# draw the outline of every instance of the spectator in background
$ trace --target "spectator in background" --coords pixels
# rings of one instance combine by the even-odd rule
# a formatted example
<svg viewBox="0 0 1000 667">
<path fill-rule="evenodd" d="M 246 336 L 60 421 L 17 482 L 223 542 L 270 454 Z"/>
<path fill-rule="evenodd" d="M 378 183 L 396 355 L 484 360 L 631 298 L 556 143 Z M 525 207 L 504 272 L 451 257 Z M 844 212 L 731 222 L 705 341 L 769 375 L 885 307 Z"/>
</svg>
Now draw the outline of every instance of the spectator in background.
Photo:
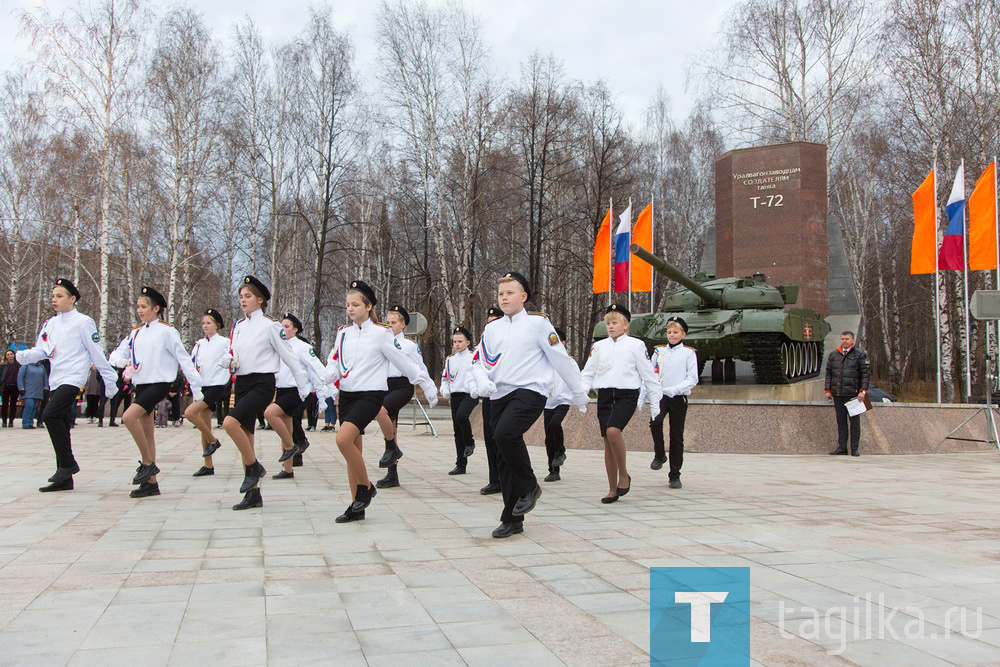
<svg viewBox="0 0 1000 667">
<path fill-rule="evenodd" d="M 88 419 L 88 423 L 92 424 L 98 421 L 99 426 L 103 426 L 103 411 L 106 400 L 104 393 L 104 385 L 103 380 L 98 373 L 95 367 L 91 366 L 89 377 L 84 389 L 86 400 L 86 404 L 85 415 Z"/>
<path fill-rule="evenodd" d="M 850 442 L 850 455 L 859 457 L 860 425 L 860 415 L 850 416 L 845 403 L 855 399 L 864 400 L 870 384 L 870 365 L 866 352 L 857 347 L 854 332 L 844 331 L 841 335 L 841 345 L 830 353 L 826 366 L 825 394 L 828 400 L 834 403 L 838 428 L 838 448 L 830 452 L 831 455 L 848 455 L 848 438 Z"/>
<path fill-rule="evenodd" d="M 19 392 L 23 395 L 24 405 L 22 413 L 22 429 L 33 429 L 38 407 L 48 389 L 48 372 L 46 366 L 41 361 L 20 366 L 17 377 L 17 385 Z"/>
<path fill-rule="evenodd" d="M 5 351 L 3 363 L 0 367 L 0 373 L 2 373 L 2 405 L 0 405 L 0 422 L 3 427 L 13 427 L 13 423 L 16 413 L 19 396 L 17 379 L 20 365 L 16 360 L 15 352 L 9 349 Z"/>
</svg>

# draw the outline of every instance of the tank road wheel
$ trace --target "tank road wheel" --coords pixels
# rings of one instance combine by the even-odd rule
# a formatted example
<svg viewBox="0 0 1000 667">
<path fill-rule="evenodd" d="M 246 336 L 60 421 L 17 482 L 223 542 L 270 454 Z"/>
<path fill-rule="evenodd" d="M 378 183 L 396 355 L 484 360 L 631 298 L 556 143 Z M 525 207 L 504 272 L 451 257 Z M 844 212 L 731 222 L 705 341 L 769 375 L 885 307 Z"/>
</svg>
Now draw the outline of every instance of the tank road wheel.
<svg viewBox="0 0 1000 667">
<path fill-rule="evenodd" d="M 789 342 L 783 342 L 781 346 L 781 353 L 782 369 L 786 379 L 791 379 L 793 373 L 794 357 L 793 345 Z"/>
<path fill-rule="evenodd" d="M 744 340 L 754 375 L 755 382 L 759 384 L 784 384 L 788 382 L 783 354 L 784 347 L 791 341 L 781 333 L 761 333 L 745 334 Z"/>
</svg>

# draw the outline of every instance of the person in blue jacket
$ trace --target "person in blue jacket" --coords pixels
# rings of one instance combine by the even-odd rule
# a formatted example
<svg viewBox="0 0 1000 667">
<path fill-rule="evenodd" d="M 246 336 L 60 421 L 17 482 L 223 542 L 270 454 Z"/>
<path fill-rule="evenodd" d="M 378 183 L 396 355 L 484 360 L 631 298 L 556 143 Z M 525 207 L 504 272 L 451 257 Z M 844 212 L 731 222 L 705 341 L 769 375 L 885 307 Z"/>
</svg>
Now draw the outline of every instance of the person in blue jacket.
<svg viewBox="0 0 1000 667">
<path fill-rule="evenodd" d="M 21 365 L 17 377 L 17 387 L 24 400 L 24 406 L 22 412 L 22 429 L 35 429 L 34 425 L 37 408 L 48 388 L 48 373 L 42 361 L 28 364 Z"/>
</svg>

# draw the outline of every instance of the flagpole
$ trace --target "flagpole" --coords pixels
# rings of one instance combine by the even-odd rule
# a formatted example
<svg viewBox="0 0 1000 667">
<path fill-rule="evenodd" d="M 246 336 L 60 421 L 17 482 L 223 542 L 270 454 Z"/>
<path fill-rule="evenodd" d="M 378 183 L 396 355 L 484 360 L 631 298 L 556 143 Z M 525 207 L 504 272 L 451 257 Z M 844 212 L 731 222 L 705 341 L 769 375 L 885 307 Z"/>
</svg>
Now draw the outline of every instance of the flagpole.
<svg viewBox="0 0 1000 667">
<path fill-rule="evenodd" d="M 933 189 L 934 193 L 935 233 L 935 293 L 934 297 L 935 319 L 936 345 L 937 391 L 937 403 L 942 404 L 942 379 L 941 356 L 940 319 L 940 277 L 938 239 L 939 224 L 938 220 L 937 197 L 937 164 L 935 159 L 933 172 L 934 176 Z"/>
<path fill-rule="evenodd" d="M 613 297 L 613 287 L 612 283 L 614 270 L 613 267 L 615 257 L 614 238 L 614 228 L 613 198 L 609 198 L 609 222 L 610 226 L 609 231 L 609 257 L 613 266 L 609 272 L 608 306 L 611 305 Z"/>
<path fill-rule="evenodd" d="M 628 307 L 630 312 L 632 309 L 632 286 L 631 282 L 632 266 L 632 255 L 630 251 L 628 258 L 628 272 L 629 278 Z M 631 245 L 632 235 L 631 210 L 632 203 L 631 196 L 629 199 L 629 205 L 627 209 L 630 218 L 629 221 L 629 242 Z"/>
<path fill-rule="evenodd" d="M 963 252 L 964 268 L 963 272 L 964 284 L 963 295 L 965 310 L 965 360 L 966 382 L 966 401 L 971 400 L 971 391 L 970 344 L 971 332 L 969 310 L 968 277 L 968 235 L 966 211 L 966 204 L 964 184 L 964 158 L 961 162 L 963 175 L 963 198 L 961 211 L 963 219 Z"/>
<path fill-rule="evenodd" d="M 994 174 L 994 218 L 995 246 L 997 262 L 996 283 L 995 289 L 1000 290 L 1000 228 L 998 228 L 998 205 L 996 200 L 997 194 L 997 155 L 995 155 L 993 164 Z M 997 360 L 1000 360 L 1000 323 L 996 323 L 996 328 Z M 997 386 L 1000 387 L 1000 374 L 998 374 L 997 381 Z"/>
<path fill-rule="evenodd" d="M 650 250 L 654 255 L 656 254 L 655 241 L 655 217 L 654 194 L 651 190 L 650 203 L 650 210 L 651 214 L 650 218 L 651 232 L 651 246 Z M 656 271 L 651 271 L 650 304 L 650 313 L 655 311 L 654 297 L 655 291 L 655 277 Z M 1000 276 L 1000 269 L 998 270 L 998 276 Z M 1000 277 L 998 277 L 998 281 L 1000 281 Z"/>
</svg>

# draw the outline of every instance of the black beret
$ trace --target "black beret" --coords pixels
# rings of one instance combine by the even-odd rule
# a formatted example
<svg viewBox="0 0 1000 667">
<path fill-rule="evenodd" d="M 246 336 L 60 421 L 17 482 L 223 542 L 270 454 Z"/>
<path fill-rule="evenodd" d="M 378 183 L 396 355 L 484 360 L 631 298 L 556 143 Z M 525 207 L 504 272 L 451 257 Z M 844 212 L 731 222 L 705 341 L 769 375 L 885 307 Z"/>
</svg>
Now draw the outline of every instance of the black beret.
<svg viewBox="0 0 1000 667">
<path fill-rule="evenodd" d="M 271 295 L 270 290 L 262 282 L 252 275 L 248 275 L 244 277 L 244 285 L 249 285 L 254 287 L 266 301 L 270 301 Z"/>
<path fill-rule="evenodd" d="M 489 308 L 486 315 L 487 319 L 504 317 L 503 311 L 497 306 L 494 306 Z"/>
<path fill-rule="evenodd" d="M 615 312 L 622 314 L 629 323 L 631 319 L 631 314 L 629 310 L 624 306 L 619 304 L 613 304 L 608 306 L 605 312 L 607 314 Z"/>
<path fill-rule="evenodd" d="M 667 321 L 668 325 L 671 323 L 678 323 L 686 334 L 688 331 L 688 325 L 684 319 L 678 316 L 671 316 Z"/>
<path fill-rule="evenodd" d="M 81 294 L 75 285 L 69 280 L 65 278 L 58 278 L 56 281 L 54 286 L 64 287 L 70 295 L 75 297 L 78 301 L 81 297 Z"/>
<path fill-rule="evenodd" d="M 527 296 L 527 300 L 531 300 L 531 293 L 527 279 L 521 274 L 517 272 L 507 272 L 502 277 L 506 279 L 512 279 L 520 283 Z"/>
<path fill-rule="evenodd" d="M 399 314 L 403 319 L 405 325 L 409 325 L 410 321 L 410 316 L 407 310 L 403 306 L 399 305 L 394 305 L 390 310 L 390 312 L 395 312 Z"/>
<path fill-rule="evenodd" d="M 161 306 L 161 310 L 166 310 L 167 306 L 166 300 L 162 294 L 152 287 L 145 286 L 140 289 L 141 295 L 149 298 L 153 304 Z"/>
<path fill-rule="evenodd" d="M 557 335 L 561 341 L 565 341 L 566 337 L 565 333 L 561 328 L 555 327 L 555 331 Z"/>
<path fill-rule="evenodd" d="M 208 308 L 204 313 L 205 316 L 209 316 L 213 318 L 217 323 L 220 329 L 224 327 L 224 320 L 221 314 L 216 309 Z"/>
<path fill-rule="evenodd" d="M 301 322 L 296 316 L 291 313 L 285 313 L 282 318 L 282 320 L 289 320 L 296 329 L 300 332 L 304 329 Z"/>
<path fill-rule="evenodd" d="M 453 329 L 453 334 L 461 334 L 465 336 L 471 343 L 472 340 L 472 335 L 470 331 L 466 328 L 462 326 L 458 326 Z"/>
<path fill-rule="evenodd" d="M 357 291 L 364 295 L 372 306 L 376 305 L 378 301 L 374 291 L 368 284 L 360 280 L 355 280 L 350 283 L 349 289 Z"/>
</svg>

